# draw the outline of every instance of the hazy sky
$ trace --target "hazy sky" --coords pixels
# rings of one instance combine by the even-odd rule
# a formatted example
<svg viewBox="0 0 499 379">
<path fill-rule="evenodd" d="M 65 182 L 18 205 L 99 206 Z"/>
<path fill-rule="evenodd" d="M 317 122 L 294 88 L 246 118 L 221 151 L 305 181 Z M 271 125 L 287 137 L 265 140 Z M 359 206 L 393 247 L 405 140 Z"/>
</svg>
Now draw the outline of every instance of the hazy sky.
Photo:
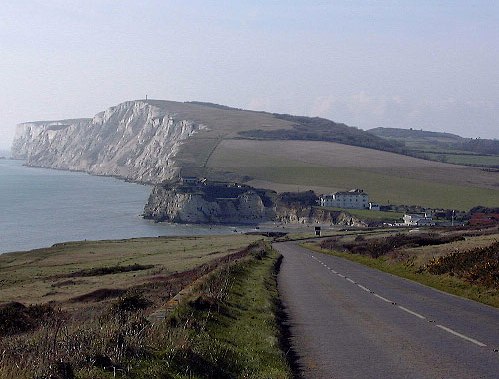
<svg viewBox="0 0 499 379">
<path fill-rule="evenodd" d="M 364 129 L 381 126 L 425 129 L 452 132 L 471 137 L 499 138 L 499 1 L 451 0 L 378 1 L 246 0 L 229 1 L 81 0 L 0 0 L 0 147 L 10 146 L 17 122 L 92 116 L 96 113 L 121 102 L 144 97 L 182 101 L 199 100 L 252 109 L 324 117 Z"/>
</svg>

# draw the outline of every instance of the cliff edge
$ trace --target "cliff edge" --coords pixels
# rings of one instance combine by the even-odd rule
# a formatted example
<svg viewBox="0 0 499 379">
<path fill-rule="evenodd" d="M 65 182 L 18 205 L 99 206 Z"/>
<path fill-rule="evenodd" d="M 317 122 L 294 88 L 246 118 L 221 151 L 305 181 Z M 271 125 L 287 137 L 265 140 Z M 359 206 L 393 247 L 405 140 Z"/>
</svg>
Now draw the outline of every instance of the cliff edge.
<svg viewBox="0 0 499 379">
<path fill-rule="evenodd" d="M 254 188 L 243 184 L 219 182 L 212 182 L 201 180 L 188 183 L 181 181 L 169 182 L 154 186 L 144 210 L 144 217 L 159 222 L 209 224 L 257 224 L 267 222 L 276 222 L 286 224 L 332 224 L 352 226 L 366 226 L 363 222 L 345 212 L 329 210 L 317 207 L 317 197 L 313 191 L 294 193 L 287 192 L 278 194 L 274 191 Z"/>
<path fill-rule="evenodd" d="M 22 123 L 17 126 L 16 133 L 12 148 L 12 158 L 26 160 L 26 164 L 30 166 L 82 171 L 97 175 L 110 175 L 133 181 L 147 183 L 157 183 L 175 176 L 178 170 L 173 160 L 181 144 L 195 133 L 206 128 L 203 124 L 184 119 L 169 111 L 150 102 L 140 100 L 125 102 L 98 114 L 91 119 L 80 119 L 56 121 L 46 121 Z"/>
</svg>

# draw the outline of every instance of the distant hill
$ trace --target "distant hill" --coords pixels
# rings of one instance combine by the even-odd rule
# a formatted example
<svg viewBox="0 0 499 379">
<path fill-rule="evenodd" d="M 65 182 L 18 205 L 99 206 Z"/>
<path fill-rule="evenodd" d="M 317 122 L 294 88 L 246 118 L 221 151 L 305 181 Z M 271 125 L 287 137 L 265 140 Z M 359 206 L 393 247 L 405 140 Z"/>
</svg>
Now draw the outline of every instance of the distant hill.
<svg viewBox="0 0 499 379">
<path fill-rule="evenodd" d="M 400 153 L 405 153 L 405 148 L 404 144 L 396 140 L 388 140 L 348 125 L 341 123 L 337 123 L 327 119 L 317 117 L 295 116 L 287 114 L 277 114 L 273 113 L 274 117 L 293 123 L 293 128 L 284 130 L 267 130 L 261 129 L 239 132 L 241 136 L 245 137 L 269 140 L 296 140 L 319 141 L 334 142 L 354 146 L 364 147 L 379 150 Z"/>
<path fill-rule="evenodd" d="M 390 128 L 375 128 L 367 131 L 367 132 L 391 142 L 396 142 L 402 144 L 405 148 L 404 153 L 413 156 L 425 159 L 433 160 L 463 165 L 483 167 L 499 167 L 499 140 L 464 138 L 458 135 L 449 133 L 410 129 Z"/>
<path fill-rule="evenodd" d="M 383 138 L 404 139 L 410 138 L 415 139 L 423 139 L 439 141 L 440 140 L 445 140 L 459 142 L 465 138 L 458 135 L 449 133 L 410 129 L 392 128 L 387 128 L 379 127 L 372 129 L 366 131 L 370 133 Z"/>
<path fill-rule="evenodd" d="M 255 112 L 292 123 L 292 128 L 288 128 L 268 130 L 268 126 L 264 129 L 260 128 L 249 130 L 239 131 L 238 134 L 245 138 L 269 140 L 298 140 L 334 142 L 354 146 L 365 147 L 385 151 L 404 153 L 404 144 L 397 141 L 390 141 L 359 129 L 342 123 L 337 123 L 327 119 L 316 117 L 296 116 L 287 114 L 283 114 L 263 112 Z M 206 102 L 193 101 L 188 104 L 193 104 L 210 107 L 217 109 L 231 111 L 243 111 L 242 109 Z"/>
<path fill-rule="evenodd" d="M 495 149 L 494 143 L 465 139 L 461 140 L 445 135 L 417 134 L 411 138 L 381 136 L 323 118 L 298 116 L 244 110 L 206 102 L 191 102 L 187 103 L 150 99 L 124 102 L 97 114 L 91 119 L 84 119 L 23 123 L 18 126 L 11 154 L 31 166 L 83 171 L 98 175 L 109 175 L 137 182 L 158 184 L 174 178 L 190 176 L 248 184 L 254 187 L 271 189 L 281 192 L 294 192 L 311 189 L 318 193 L 326 193 L 353 188 L 361 188 L 367 191 L 375 202 L 390 204 L 412 204 L 465 210 L 477 205 L 494 206 L 499 203 L 496 172 L 449 165 L 428 160 L 465 159 L 467 164 L 488 159 L 491 167 L 499 157 L 492 155 L 481 155 L 472 150 Z M 467 151 L 456 151 L 456 144 L 461 144 Z M 408 155 L 426 158 L 422 160 Z"/>
</svg>

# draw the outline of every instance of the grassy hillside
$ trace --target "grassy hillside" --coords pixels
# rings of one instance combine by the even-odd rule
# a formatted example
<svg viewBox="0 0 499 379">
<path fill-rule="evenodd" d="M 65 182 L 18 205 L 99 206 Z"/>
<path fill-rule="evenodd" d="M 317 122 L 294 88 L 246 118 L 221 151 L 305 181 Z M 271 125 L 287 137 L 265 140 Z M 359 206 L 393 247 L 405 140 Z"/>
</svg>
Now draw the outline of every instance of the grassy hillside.
<svg viewBox="0 0 499 379">
<path fill-rule="evenodd" d="M 499 141 L 487 139 L 476 139 L 464 138 L 454 134 L 410 129 L 384 128 L 376 128 L 367 131 L 370 133 L 379 137 L 383 138 L 387 141 L 399 143 L 405 145 L 405 153 L 414 156 L 426 159 L 455 164 L 482 167 L 499 167 Z"/>
<path fill-rule="evenodd" d="M 397 142 L 389 141 L 353 127 L 320 118 L 313 118 L 244 110 L 211 103 L 197 102 L 180 103 L 160 101 L 150 102 L 154 105 L 174 110 L 178 117 L 185 118 L 206 125 L 209 129 L 195 135 L 181 148 L 176 160 L 181 166 L 196 169 L 205 167 L 213 152 L 223 140 L 237 138 L 262 140 L 304 140 L 336 142 L 354 146 L 361 146 L 376 149 L 397 152 L 402 151 L 402 145 Z"/>
<path fill-rule="evenodd" d="M 499 204 L 499 197 L 497 173 L 483 171 L 476 168 L 462 167 L 423 160 L 401 155 L 364 148 L 326 142 L 300 141 L 258 141 L 234 139 L 221 141 L 211 157 L 207 165 L 212 175 L 223 173 L 236 173 L 241 177 L 251 178 L 248 183 L 261 187 L 267 187 L 279 191 L 292 191 L 312 189 L 320 193 L 324 193 L 353 188 L 363 188 L 368 192 L 372 200 L 384 204 L 396 204 L 419 205 L 430 207 L 467 210 L 477 204 Z"/>
<path fill-rule="evenodd" d="M 289 121 L 294 124 L 292 129 L 280 130 L 266 130 L 260 129 L 240 132 L 239 134 L 244 137 L 269 140 L 299 140 L 322 141 L 335 142 L 348 145 L 366 147 L 379 150 L 395 152 L 400 153 L 404 153 L 404 144 L 397 141 L 391 141 L 343 124 L 336 123 L 330 120 L 317 117 L 294 116 L 285 114 L 274 114 L 275 118 Z"/>
<path fill-rule="evenodd" d="M 0 302 L 18 301 L 26 304 L 55 301 L 61 304 L 77 306 L 79 302 L 73 302 L 69 300 L 103 288 L 126 290 L 131 286 L 141 285 L 153 282 L 159 278 L 190 269 L 226 255 L 231 252 L 244 247 L 258 238 L 254 236 L 211 236 L 209 237 L 183 237 L 139 238 L 128 240 L 93 241 L 61 243 L 49 248 L 0 255 Z"/>
<path fill-rule="evenodd" d="M 466 210 L 477 205 L 493 206 L 499 203 L 499 185 L 497 173 L 415 158 L 400 154 L 411 144 L 407 142 L 407 136 L 397 129 L 398 137 L 405 138 L 402 142 L 382 134 L 378 136 L 325 119 L 294 116 L 242 110 L 209 103 L 179 103 L 161 102 L 160 106 L 173 107 L 178 116 L 208 125 L 208 130 L 197 133 L 182 146 L 176 160 L 184 175 L 206 176 L 212 179 L 245 182 L 260 187 L 283 191 L 291 191 L 312 189 L 319 193 L 323 193 L 359 187 L 365 189 L 374 201 L 380 202 Z M 431 133 L 424 132 L 415 143 L 427 143 L 427 139 L 443 144 L 456 143 L 461 137 L 446 133 Z M 459 159 L 448 156 L 449 163 L 464 163 L 485 158 L 475 155 L 459 155 Z M 496 157 L 488 156 L 488 162 L 494 164 Z"/>
</svg>

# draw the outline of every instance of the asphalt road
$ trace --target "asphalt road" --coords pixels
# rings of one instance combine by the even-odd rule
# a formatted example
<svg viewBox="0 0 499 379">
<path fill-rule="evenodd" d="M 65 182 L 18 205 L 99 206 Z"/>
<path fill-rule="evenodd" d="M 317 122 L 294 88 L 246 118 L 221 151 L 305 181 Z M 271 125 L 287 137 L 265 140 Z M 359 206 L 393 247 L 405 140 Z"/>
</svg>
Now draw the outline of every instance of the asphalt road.
<svg viewBox="0 0 499 379">
<path fill-rule="evenodd" d="M 299 362 L 304 378 L 467 378 L 499 378 L 499 309 L 494 308 L 438 291 L 425 286 L 336 257 L 309 251 L 291 243 L 279 243 L 273 245 L 284 257 L 278 279 L 279 291 L 289 318 L 292 345 L 299 357 Z"/>
</svg>

